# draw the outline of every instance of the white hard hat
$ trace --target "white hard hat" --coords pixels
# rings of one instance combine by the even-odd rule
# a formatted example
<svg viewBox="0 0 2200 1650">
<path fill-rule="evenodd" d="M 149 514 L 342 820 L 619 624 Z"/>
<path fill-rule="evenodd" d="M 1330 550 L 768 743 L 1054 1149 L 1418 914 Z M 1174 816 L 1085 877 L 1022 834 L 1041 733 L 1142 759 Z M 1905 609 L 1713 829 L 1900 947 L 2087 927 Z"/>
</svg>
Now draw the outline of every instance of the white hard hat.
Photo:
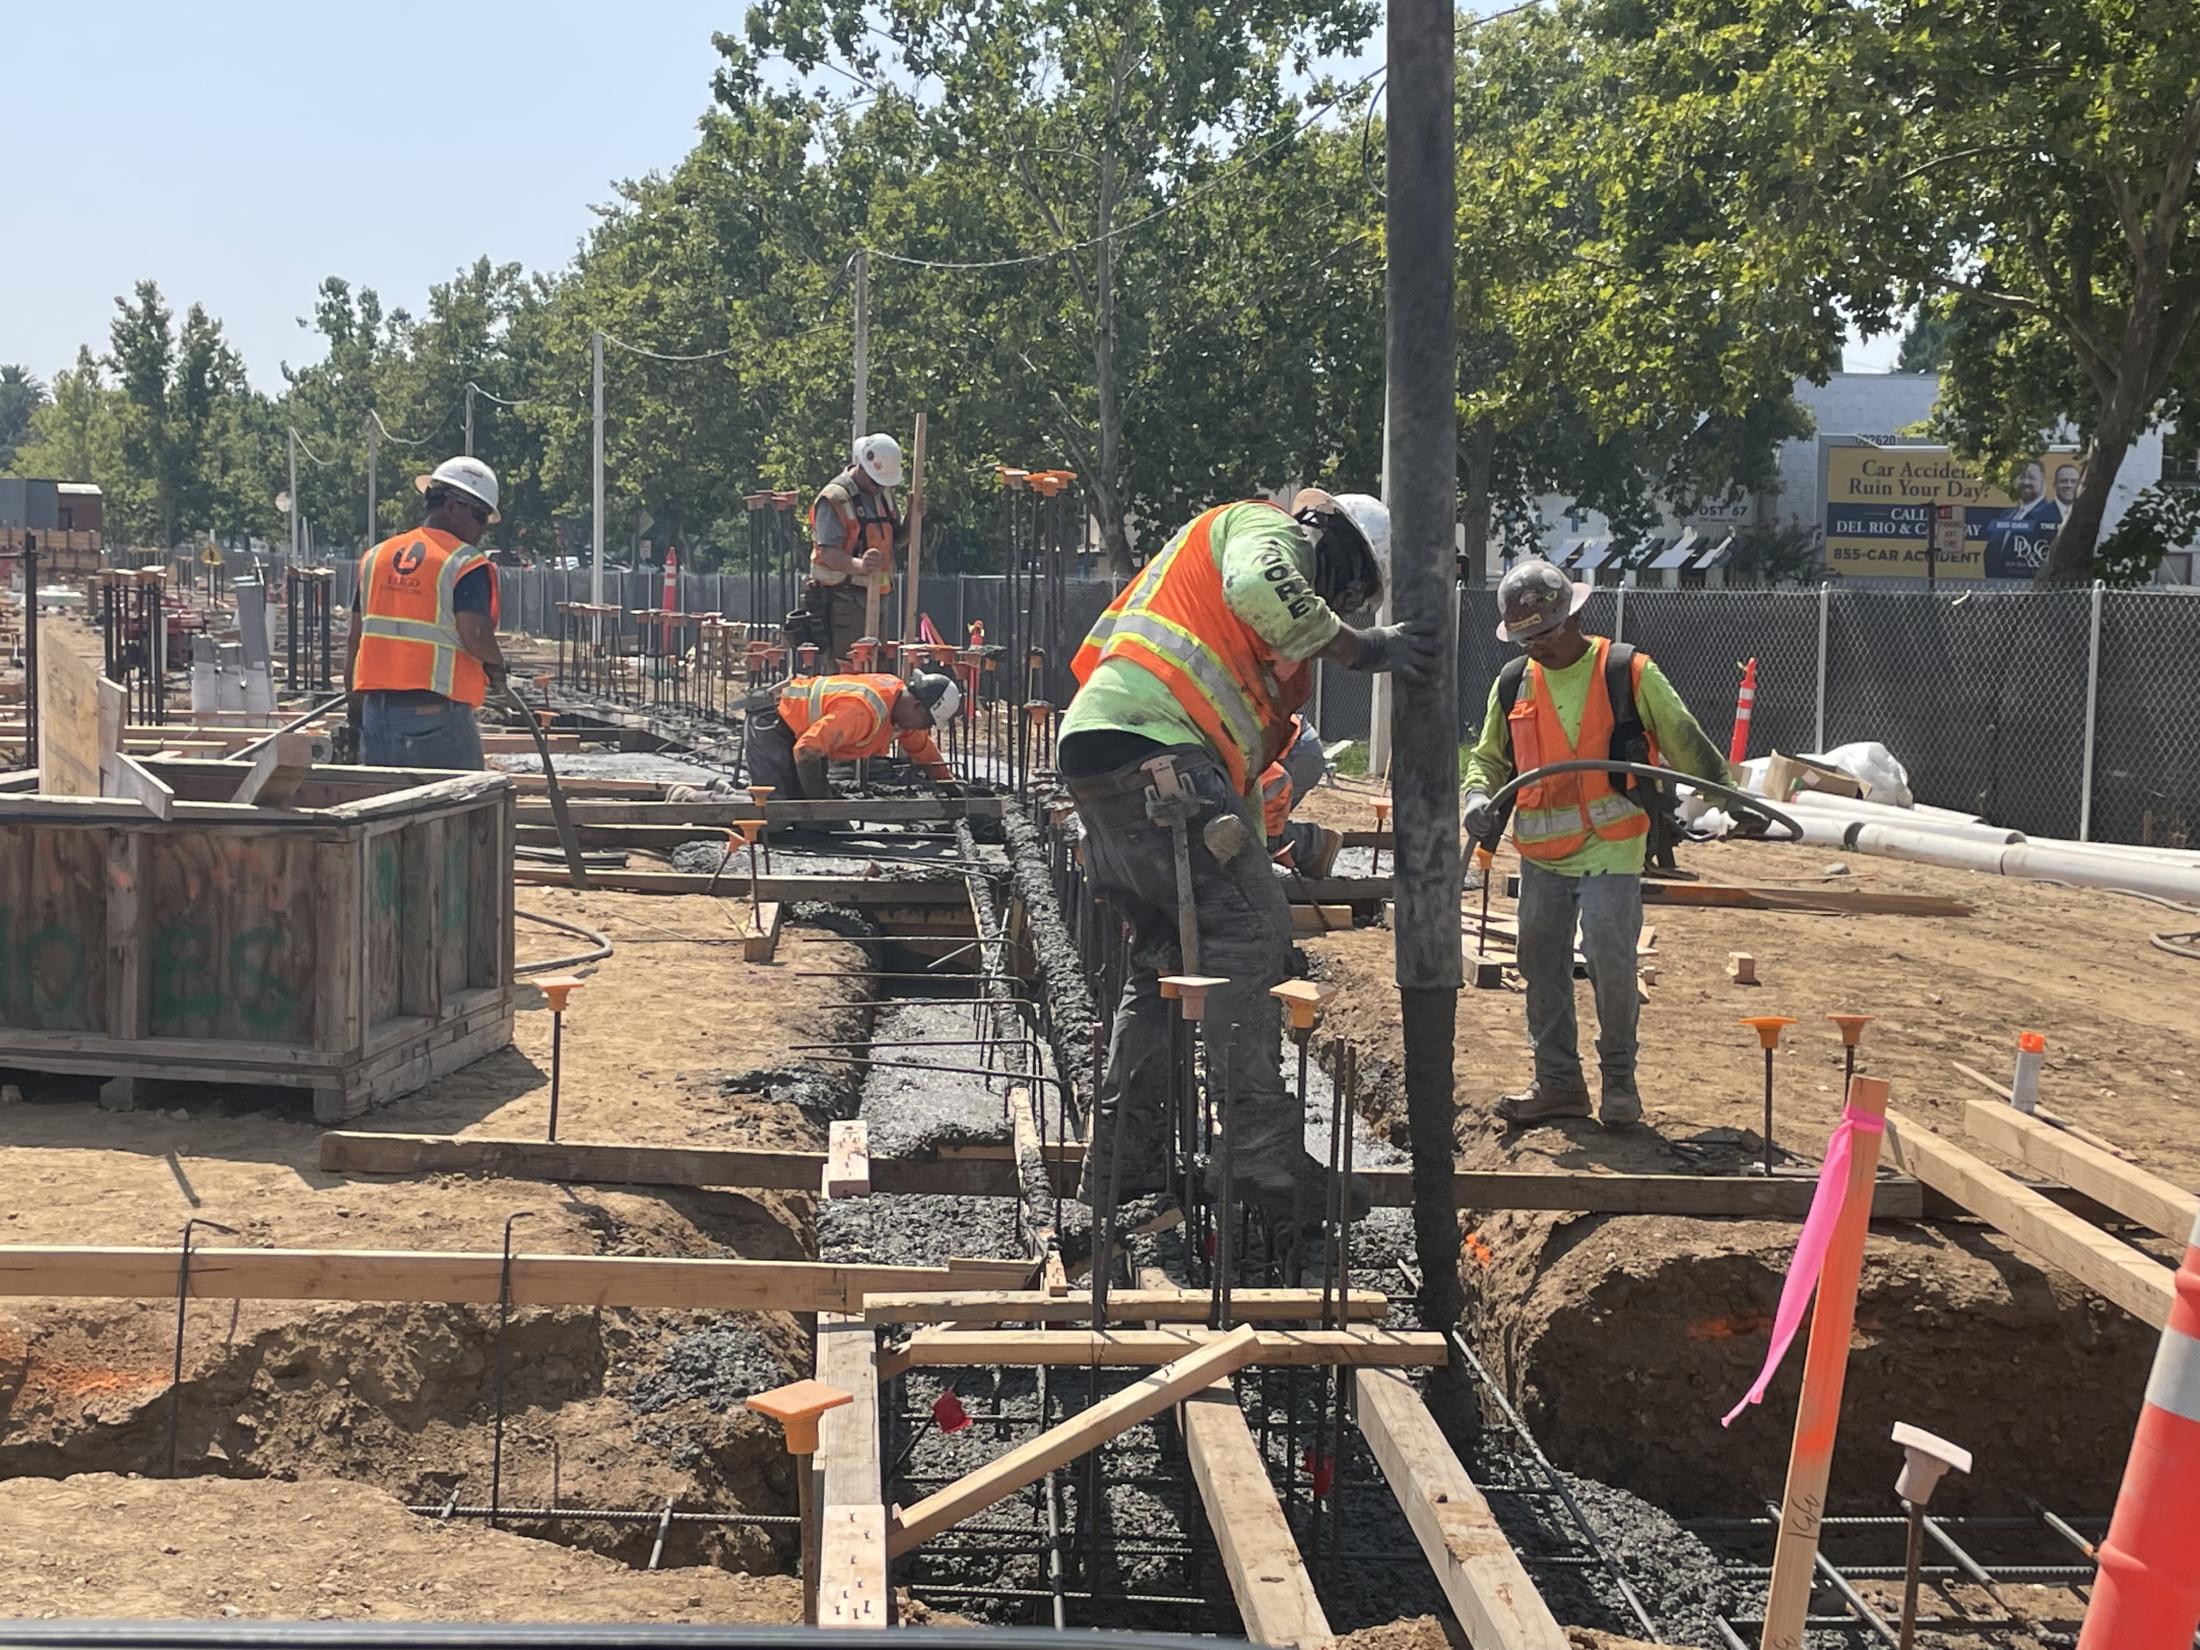
<svg viewBox="0 0 2200 1650">
<path fill-rule="evenodd" d="M 875 433 L 860 438 L 854 443 L 852 455 L 855 463 L 875 482 L 886 489 L 899 487 L 903 480 L 903 461 L 900 445 L 893 436 L 883 433 Z"/>
<path fill-rule="evenodd" d="M 1334 503 L 1352 522 L 1364 537 L 1387 586 L 1390 567 L 1391 529 L 1390 515 L 1386 505 L 1377 497 L 1363 493 L 1335 494 Z"/>
<path fill-rule="evenodd" d="M 479 459 L 469 456 L 447 458 L 432 473 L 415 477 L 416 490 L 425 495 L 432 486 L 441 486 L 465 494 L 489 508 L 489 521 L 494 524 L 502 519 L 498 511 L 499 485 L 495 472 Z"/>
<path fill-rule="evenodd" d="M 944 726 L 957 714 L 962 704 L 962 691 L 952 674 L 936 671 L 919 671 L 909 679 L 909 688 L 916 698 L 930 708 L 934 726 Z"/>
</svg>

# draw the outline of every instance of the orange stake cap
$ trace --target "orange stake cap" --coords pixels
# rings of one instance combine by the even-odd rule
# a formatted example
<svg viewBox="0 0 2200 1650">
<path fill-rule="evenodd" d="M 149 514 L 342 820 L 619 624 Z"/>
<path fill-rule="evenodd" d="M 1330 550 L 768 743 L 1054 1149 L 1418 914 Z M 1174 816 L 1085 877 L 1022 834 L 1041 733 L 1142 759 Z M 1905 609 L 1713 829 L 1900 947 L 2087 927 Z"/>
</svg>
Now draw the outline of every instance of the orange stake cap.
<svg viewBox="0 0 2200 1650">
<path fill-rule="evenodd" d="M 1181 1002 L 1184 1019 L 1197 1022 L 1202 1016 L 1205 997 L 1209 990 L 1230 983 L 1226 977 L 1180 975 L 1162 977 L 1161 984 L 1164 996 L 1171 995 L 1170 987 L 1175 987 L 1173 995 Z"/>
<path fill-rule="evenodd" d="M 776 787 L 765 785 L 760 786 L 752 784 L 749 788 L 750 798 L 753 804 L 759 807 L 765 806 L 770 796 Z"/>
<path fill-rule="evenodd" d="M 2018 1041 L 2020 1051 L 2030 1053 L 2044 1053 L 2046 1046 L 2044 1035 L 2034 1031 L 2027 1031 L 2020 1034 Z"/>
<path fill-rule="evenodd" d="M 586 984 L 586 980 L 573 976 L 558 976 L 538 980 L 534 982 L 548 1000 L 548 1005 L 553 1013 L 561 1013 L 565 1010 L 570 993 Z"/>
<path fill-rule="evenodd" d="M 1737 1022 L 1752 1027 L 1757 1031 L 1761 1047 L 1767 1051 L 1779 1047 L 1781 1034 L 1784 1029 L 1797 1023 L 1794 1018 L 1779 1016 L 1758 1016 L 1741 1019 Z"/>
<path fill-rule="evenodd" d="M 1333 985 L 1327 986 L 1308 980 L 1290 980 L 1270 988 L 1270 995 L 1283 1003 L 1289 1015 L 1293 1030 L 1310 1030 L 1315 1024 L 1323 1006 L 1336 989 Z"/>
<path fill-rule="evenodd" d="M 853 1394 L 811 1378 L 748 1397 L 746 1406 L 780 1422 L 784 1431 L 786 1448 L 791 1455 L 804 1456 L 814 1453 L 818 1443 L 818 1419 L 824 1412 L 853 1403 Z"/>
<path fill-rule="evenodd" d="M 1393 807 L 1392 801 L 1384 800 L 1377 800 L 1371 804 L 1376 817 L 1378 831 L 1386 824 Z"/>
<path fill-rule="evenodd" d="M 1844 1045 L 1854 1049 L 1860 1045 L 1864 1027 L 1872 1021 L 1872 1016 L 1850 1013 L 1833 1013 L 1826 1017 L 1839 1027 Z"/>
</svg>

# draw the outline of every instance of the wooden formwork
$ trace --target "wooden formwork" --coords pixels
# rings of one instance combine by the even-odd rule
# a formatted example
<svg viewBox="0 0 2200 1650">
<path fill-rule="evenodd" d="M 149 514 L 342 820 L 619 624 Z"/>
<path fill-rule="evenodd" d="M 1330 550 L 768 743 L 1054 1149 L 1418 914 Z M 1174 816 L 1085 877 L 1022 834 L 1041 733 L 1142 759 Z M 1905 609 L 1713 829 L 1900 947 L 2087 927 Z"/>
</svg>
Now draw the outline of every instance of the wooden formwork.
<svg viewBox="0 0 2200 1650">
<path fill-rule="evenodd" d="M 165 821 L 122 799 L 48 796 L 0 786 L 0 1066 L 111 1076 L 103 1100 L 128 1107 L 145 1078 L 309 1087 L 319 1120 L 338 1121 L 431 1081 L 510 1043 L 513 1019 L 512 787 L 503 775 L 316 768 L 285 807 L 231 803 L 243 767 L 230 762 L 145 762 L 177 799 Z"/>
</svg>

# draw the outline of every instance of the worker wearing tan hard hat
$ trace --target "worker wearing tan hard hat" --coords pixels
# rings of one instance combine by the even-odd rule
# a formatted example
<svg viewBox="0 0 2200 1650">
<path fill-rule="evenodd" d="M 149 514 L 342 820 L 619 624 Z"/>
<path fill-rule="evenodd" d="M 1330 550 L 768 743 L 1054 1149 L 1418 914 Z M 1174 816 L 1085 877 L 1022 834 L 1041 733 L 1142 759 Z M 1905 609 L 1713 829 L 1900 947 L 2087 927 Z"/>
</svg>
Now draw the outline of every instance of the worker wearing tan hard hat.
<svg viewBox="0 0 2200 1650">
<path fill-rule="evenodd" d="M 488 527 L 499 521 L 499 484 L 493 469 L 476 458 L 451 457 L 414 482 L 427 507 L 423 525 L 376 544 L 362 556 L 347 645 L 347 682 L 361 761 L 372 767 L 478 770 L 485 765 L 475 714 L 493 688 L 501 690 L 506 668 L 495 634 L 499 610 L 495 570 L 478 545 Z"/>
<path fill-rule="evenodd" d="M 854 442 L 850 465 L 820 491 L 811 508 L 812 549 L 809 581 L 804 591 L 805 607 L 823 626 L 826 649 L 835 661 L 847 662 L 865 631 L 866 581 L 891 575 L 901 523 L 892 494 L 904 481 L 901 445 L 889 434 L 873 433 Z"/>
<path fill-rule="evenodd" d="M 1511 824 L 1522 865 L 1516 955 L 1526 986 L 1526 1014 L 1534 1055 L 1534 1077 L 1524 1090 L 1500 1098 L 1496 1114 L 1512 1125 L 1591 1115 L 1591 1100 L 1579 1056 L 1572 970 L 1577 924 L 1598 1010 L 1601 1099 L 1596 1113 L 1608 1127 L 1636 1123 L 1644 1115 L 1636 1075 L 1638 1013 L 1637 962 L 1650 806 L 1666 805 L 1640 780 L 1593 771 L 1551 776 L 1519 791 Z M 1524 649 L 1494 680 L 1480 733 L 1465 765 L 1465 830 L 1477 845 L 1493 847 L 1504 827 L 1490 799 L 1515 774 L 1574 759 L 1611 759 L 1663 765 L 1710 780 L 1729 778 L 1725 760 L 1646 652 L 1585 634 L 1579 616 L 1593 591 L 1541 558 L 1530 558 L 1508 569 L 1499 586 L 1497 636 Z"/>
</svg>

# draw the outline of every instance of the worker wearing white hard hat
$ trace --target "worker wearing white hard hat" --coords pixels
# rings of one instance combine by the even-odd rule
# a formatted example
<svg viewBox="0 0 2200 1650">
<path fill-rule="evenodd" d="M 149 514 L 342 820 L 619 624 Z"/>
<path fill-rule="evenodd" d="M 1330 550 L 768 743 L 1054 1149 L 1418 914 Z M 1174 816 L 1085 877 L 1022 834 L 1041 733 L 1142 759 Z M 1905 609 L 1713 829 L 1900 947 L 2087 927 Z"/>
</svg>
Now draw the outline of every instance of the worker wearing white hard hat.
<svg viewBox="0 0 2200 1650">
<path fill-rule="evenodd" d="M 876 432 L 854 442 L 849 466 L 822 489 L 811 507 L 812 554 L 809 582 L 805 590 L 805 607 L 822 626 L 827 648 L 834 660 L 845 663 L 864 632 L 867 593 L 874 584 L 882 594 L 888 588 L 901 524 L 892 493 L 904 480 L 901 448 L 893 436 Z"/>
<path fill-rule="evenodd" d="M 1164 1095 L 1171 1021 L 1157 979 L 1178 971 L 1221 977 L 1202 1014 L 1209 1070 L 1233 1070 L 1233 1180 L 1246 1202 L 1283 1216 L 1326 1207 L 1328 1172 L 1305 1152 L 1303 1115 L 1281 1082 L 1279 1005 L 1268 993 L 1288 972 L 1292 932 L 1288 906 L 1270 864 L 1256 791 L 1263 773 L 1291 742 L 1296 714 L 1311 698 L 1312 661 L 1426 677 L 1439 662 L 1439 630 L 1432 624 L 1354 626 L 1347 619 L 1380 602 L 1389 554 L 1389 514 L 1376 498 L 1304 488 L 1286 508 L 1262 499 L 1210 508 L 1167 542 L 1096 623 L 1071 666 L 1079 687 L 1064 717 L 1056 763 L 1084 825 L 1085 863 L 1096 893 L 1130 920 L 1131 958 L 1091 1132 L 1081 1197 L 1099 1207 L 1113 1189 L 1137 1217 L 1169 1194 Z M 1367 1211 L 1366 1187 L 1354 1185 L 1347 1200 L 1354 1219 Z M 1198 963 L 1181 956 L 1188 927 Z"/>
<path fill-rule="evenodd" d="M 501 690 L 507 668 L 496 637 L 498 595 L 494 567 L 478 546 L 487 528 L 500 520 L 498 479 L 491 467 L 468 455 L 449 459 L 414 481 L 427 509 L 421 526 L 378 543 L 362 555 L 347 645 L 347 684 L 361 760 L 371 766 L 434 769 L 481 769 L 484 757 L 474 716 L 492 689 Z"/>
</svg>

